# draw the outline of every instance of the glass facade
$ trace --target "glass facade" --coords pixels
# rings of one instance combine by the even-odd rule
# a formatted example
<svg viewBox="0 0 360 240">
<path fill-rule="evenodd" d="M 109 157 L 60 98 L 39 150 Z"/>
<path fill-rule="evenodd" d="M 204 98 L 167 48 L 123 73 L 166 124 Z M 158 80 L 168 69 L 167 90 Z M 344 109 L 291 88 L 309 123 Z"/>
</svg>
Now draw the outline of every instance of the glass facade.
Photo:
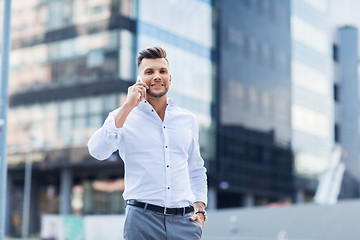
<svg viewBox="0 0 360 240">
<path fill-rule="evenodd" d="M 290 143 L 290 83 L 289 79 L 290 69 L 289 22 L 289 13 L 288 6 L 277 1 L 252 1 L 249 5 L 237 3 L 230 4 L 235 1 L 226 1 L 222 6 L 223 15 L 220 30 L 220 44 L 222 48 L 220 54 L 220 62 L 221 106 L 220 123 L 224 125 L 240 125 L 252 129 L 263 131 L 274 131 L 276 142 L 286 144 Z M 246 24 L 245 19 L 251 19 L 259 17 L 257 25 L 251 27 Z M 230 8 L 234 5 L 234 9 Z"/>
<path fill-rule="evenodd" d="M 212 40 L 212 10 L 211 1 L 195 0 L 176 1 L 158 0 L 151 1 L 143 0 L 139 0 L 137 31 L 137 47 L 138 51 L 145 48 L 159 45 L 166 49 L 170 66 L 170 72 L 172 76 L 172 85 L 169 92 L 169 97 L 173 98 L 178 105 L 185 108 L 196 114 L 199 126 L 201 151 L 202 156 L 207 160 L 214 160 L 215 146 L 214 124 L 212 117 L 211 109 L 213 102 L 213 80 L 212 51 L 213 47 Z M 161 14 L 154 14 L 160 10 L 161 8 Z"/>
<path fill-rule="evenodd" d="M 101 126 L 108 113 L 119 106 L 120 102 L 119 98 L 120 94 L 109 94 L 93 97 L 80 97 L 75 99 L 71 99 L 63 101 L 56 101 L 39 104 L 24 105 L 13 107 L 9 112 L 9 130 L 12 134 L 8 135 L 8 144 L 9 154 L 23 153 L 28 150 L 29 139 L 23 136 L 28 136 L 32 138 L 32 147 L 34 151 L 51 150 L 72 147 L 85 147 L 89 138 L 96 129 Z"/>
<path fill-rule="evenodd" d="M 100 163 L 91 158 L 87 150 L 88 139 L 102 124 L 108 113 L 121 105 L 125 98 L 128 86 L 134 82 L 136 39 L 137 0 L 108 0 L 104 1 L 94 0 L 37 0 L 24 2 L 16 0 L 12 5 L 12 45 L 9 82 L 10 106 L 8 117 L 8 145 L 9 183 L 11 194 L 6 219 L 10 223 L 6 231 L 9 235 L 21 234 L 24 177 L 23 172 L 27 157 L 33 161 L 33 171 L 31 195 L 30 234 L 39 233 L 42 214 L 104 214 L 124 212 L 124 203 L 122 198 L 123 186 L 123 164 L 115 153 L 108 161 Z"/>
<path fill-rule="evenodd" d="M 290 7 L 289 2 L 276 0 L 268 1 L 220 1 L 215 1 L 219 18 L 217 26 L 218 68 L 217 89 L 219 115 L 218 122 L 218 172 L 220 180 L 219 184 L 218 207 L 228 207 L 260 205 L 276 201 L 284 201 L 292 198 L 292 157 L 290 145 L 291 137 L 291 122 L 290 118 L 291 100 L 290 61 L 291 57 L 290 34 Z"/>
<path fill-rule="evenodd" d="M 24 2 L 20 0 L 12 1 L 12 34 L 13 38 L 22 37 L 20 38 L 31 36 L 40 33 L 44 34 L 50 31 L 71 26 L 107 19 L 114 15 L 119 15 L 134 19 L 136 18 L 136 1 L 126 0 L 113 1 L 109 0 L 102 1 L 98 0 L 36 0 Z"/>
<path fill-rule="evenodd" d="M 8 141 L 10 154 L 27 151 L 28 137 L 34 138 L 33 150 L 47 150 L 71 147 L 85 147 L 88 139 L 92 132 L 101 125 L 108 112 L 119 106 L 121 96 L 119 92 L 126 92 L 126 85 L 133 80 L 135 48 L 135 35 L 136 1 L 127 0 L 111 1 L 83 1 L 73 0 L 39 1 L 35 0 L 24 4 L 20 1 L 14 1 L 12 8 L 12 49 L 10 62 L 11 70 L 9 80 L 10 108 L 9 115 L 9 129 L 10 133 Z M 121 23 L 112 24 L 117 21 Z"/>
<path fill-rule="evenodd" d="M 292 71 L 292 106 L 291 110 L 292 120 L 292 145 L 295 156 L 295 173 L 298 177 L 306 179 L 314 179 L 328 167 L 328 160 L 334 145 L 334 133 L 333 128 L 334 124 L 333 81 L 331 76 L 332 72 L 331 65 L 331 52 L 330 29 L 328 21 L 329 13 L 329 4 L 327 0 L 316 1 L 302 0 L 293 0 L 291 6 L 292 11 L 291 22 L 292 54 L 292 59 L 291 63 Z M 314 191 L 312 186 L 297 186 L 301 188 Z"/>
<path fill-rule="evenodd" d="M 72 207 L 74 211 L 79 214 L 109 214 L 124 213 L 125 209 L 125 202 L 122 196 L 124 189 L 124 179 L 120 179 L 92 180 L 85 180 L 81 185 L 77 185 L 73 187 Z"/>
<path fill-rule="evenodd" d="M 130 80 L 134 67 L 133 61 L 129 60 L 133 58 L 134 44 L 134 35 L 128 30 L 118 30 L 104 31 L 88 35 L 81 36 L 54 42 L 16 49 L 12 51 L 11 60 L 12 71 L 9 81 L 9 92 L 10 94 L 29 89 L 41 89 L 53 86 L 66 86 L 80 84 L 84 84 L 97 81 L 115 80 L 119 77 L 125 80 Z"/>
</svg>

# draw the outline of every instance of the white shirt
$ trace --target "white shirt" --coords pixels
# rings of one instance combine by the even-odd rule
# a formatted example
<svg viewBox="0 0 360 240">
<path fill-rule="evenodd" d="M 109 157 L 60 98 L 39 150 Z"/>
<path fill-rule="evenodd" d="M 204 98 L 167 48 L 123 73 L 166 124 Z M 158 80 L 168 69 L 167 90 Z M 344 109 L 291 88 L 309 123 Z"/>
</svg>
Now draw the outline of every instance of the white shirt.
<svg viewBox="0 0 360 240">
<path fill-rule="evenodd" d="M 159 116 L 148 101 L 141 101 L 138 106 L 134 108 L 128 116 L 122 128 L 116 128 L 114 117 L 119 110 L 117 109 L 110 113 L 102 127 L 98 129 L 88 142 L 88 148 L 91 155 L 98 160 L 104 160 L 110 157 L 117 149 L 124 162 L 125 170 L 125 189 L 123 195 L 125 200 L 132 199 L 166 207 L 182 207 L 190 205 L 197 201 L 207 203 L 207 184 L 206 171 L 203 160 L 200 155 L 198 140 L 198 128 L 194 115 L 187 111 L 178 107 L 169 98 L 163 122 Z"/>
</svg>

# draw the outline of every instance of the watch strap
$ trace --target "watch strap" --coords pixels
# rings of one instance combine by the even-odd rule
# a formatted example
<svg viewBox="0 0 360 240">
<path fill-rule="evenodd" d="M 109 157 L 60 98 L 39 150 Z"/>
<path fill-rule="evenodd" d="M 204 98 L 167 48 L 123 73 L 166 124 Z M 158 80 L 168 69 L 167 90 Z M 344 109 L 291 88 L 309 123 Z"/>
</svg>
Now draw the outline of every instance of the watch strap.
<svg viewBox="0 0 360 240">
<path fill-rule="evenodd" d="M 196 214 L 200 213 L 203 214 L 204 218 L 204 222 L 206 220 L 207 216 L 207 214 L 205 210 L 199 210 L 195 211 L 195 215 Z"/>
</svg>

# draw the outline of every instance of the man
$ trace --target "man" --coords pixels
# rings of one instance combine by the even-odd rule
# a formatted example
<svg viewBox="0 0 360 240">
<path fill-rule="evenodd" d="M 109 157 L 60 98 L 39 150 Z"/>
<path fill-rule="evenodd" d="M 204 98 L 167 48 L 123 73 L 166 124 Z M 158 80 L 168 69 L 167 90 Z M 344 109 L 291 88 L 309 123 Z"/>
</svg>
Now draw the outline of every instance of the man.
<svg viewBox="0 0 360 240">
<path fill-rule="evenodd" d="M 114 151 L 118 150 L 125 166 L 125 188 L 123 196 L 127 204 L 124 231 L 124 239 L 133 240 L 152 239 L 156 240 L 167 239 L 175 240 L 180 239 L 188 240 L 201 238 L 202 230 L 206 216 L 205 207 L 207 203 L 207 182 L 204 162 L 199 153 L 198 134 L 198 128 L 194 115 L 176 106 L 172 100 L 167 98 L 167 92 L 172 82 L 165 50 L 160 47 L 154 47 L 140 51 L 137 57 L 138 71 L 138 81 L 129 88 L 125 103 L 118 109 L 110 113 L 104 124 L 91 138 L 88 144 L 89 151 L 92 156 L 100 160 L 107 159 Z"/>
</svg>

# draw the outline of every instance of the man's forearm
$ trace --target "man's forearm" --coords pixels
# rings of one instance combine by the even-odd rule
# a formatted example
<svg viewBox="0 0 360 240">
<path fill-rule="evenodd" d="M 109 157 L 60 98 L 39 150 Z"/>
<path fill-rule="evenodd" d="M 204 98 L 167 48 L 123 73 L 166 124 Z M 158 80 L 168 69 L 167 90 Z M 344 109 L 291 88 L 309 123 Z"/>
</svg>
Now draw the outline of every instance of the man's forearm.
<svg viewBox="0 0 360 240">
<path fill-rule="evenodd" d="M 104 125 L 95 132 L 91 137 L 88 143 L 88 148 L 90 155 L 99 160 L 104 160 L 111 156 L 112 153 L 118 149 L 118 141 L 114 141 L 120 137 L 118 136 L 120 132 L 121 131 L 117 129 L 115 125 L 114 115 L 110 113 L 108 117 L 105 121 Z"/>
<path fill-rule="evenodd" d="M 129 105 L 125 103 L 119 110 L 117 114 L 114 117 L 116 127 L 119 128 L 123 127 L 125 121 L 128 116 L 132 110 L 134 108 Z"/>
</svg>

